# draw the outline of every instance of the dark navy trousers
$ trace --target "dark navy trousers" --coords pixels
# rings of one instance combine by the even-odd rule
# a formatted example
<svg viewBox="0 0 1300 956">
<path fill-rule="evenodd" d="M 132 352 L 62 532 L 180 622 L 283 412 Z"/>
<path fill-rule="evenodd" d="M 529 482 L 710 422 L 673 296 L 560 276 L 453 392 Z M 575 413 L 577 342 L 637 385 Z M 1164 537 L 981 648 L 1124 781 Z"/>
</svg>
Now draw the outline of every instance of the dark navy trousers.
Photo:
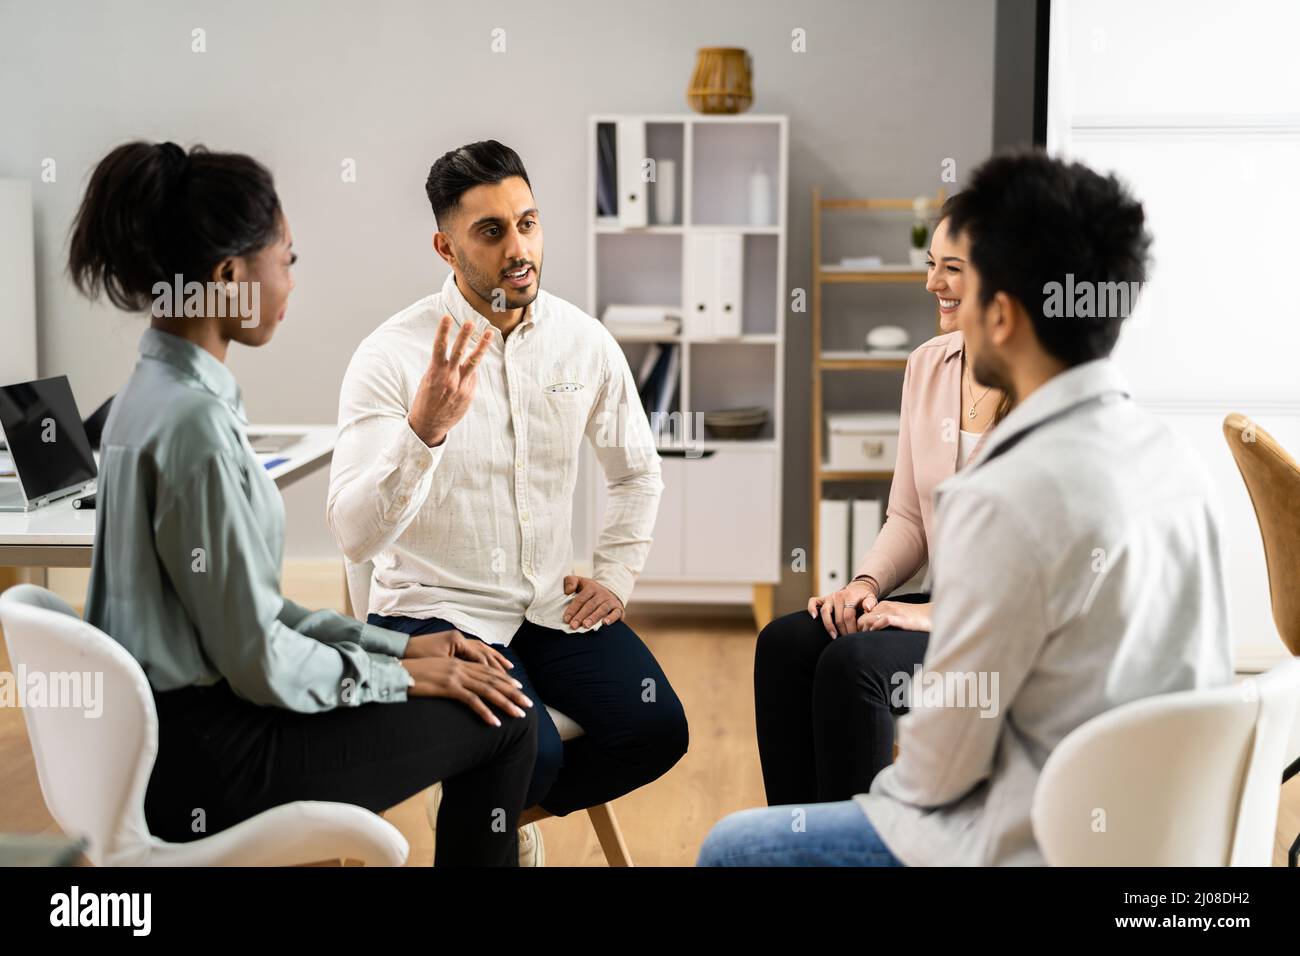
<svg viewBox="0 0 1300 956">
<path fill-rule="evenodd" d="M 622 621 L 585 633 L 572 634 L 525 621 L 507 646 L 492 645 L 515 665 L 511 673 L 538 709 L 537 758 L 524 807 L 538 805 L 557 817 L 618 798 L 662 776 L 686 753 L 689 730 L 684 709 L 655 658 L 633 630 Z M 438 618 L 420 619 L 369 614 L 368 623 L 416 636 L 455 628 L 451 623 Z M 563 743 L 543 705 L 552 707 L 576 721 L 586 731 L 583 736 Z"/>
</svg>

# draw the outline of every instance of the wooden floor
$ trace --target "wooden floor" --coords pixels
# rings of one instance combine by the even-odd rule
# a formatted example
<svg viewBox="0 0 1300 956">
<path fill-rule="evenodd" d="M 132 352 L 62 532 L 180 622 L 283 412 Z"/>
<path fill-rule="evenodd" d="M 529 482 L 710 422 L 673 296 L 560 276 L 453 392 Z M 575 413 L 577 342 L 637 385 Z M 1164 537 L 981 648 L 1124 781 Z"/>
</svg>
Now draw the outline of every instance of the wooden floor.
<svg viewBox="0 0 1300 956">
<path fill-rule="evenodd" d="M 629 621 L 656 655 L 684 704 L 690 724 L 690 752 L 658 782 L 616 801 L 614 806 L 634 863 L 641 866 L 692 865 L 701 842 L 713 823 L 731 811 L 764 804 L 754 732 L 752 667 L 755 633 L 748 618 L 684 622 L 680 619 L 638 617 L 634 611 Z M 0 832 L 58 832 L 41 797 L 21 710 L 0 708 Z M 541 821 L 548 866 L 597 866 L 605 863 L 586 814 L 576 813 L 564 818 Z M 424 816 L 422 796 L 416 796 L 385 814 L 411 843 L 410 866 L 428 866 L 432 859 L 432 842 Z M 1300 829 L 1300 780 L 1290 781 L 1282 794 L 1275 865 L 1285 865 L 1285 847 Z M 331 581 L 306 579 L 285 582 L 289 596 L 308 606 L 337 606 L 342 597 L 331 600 Z M 0 641 L 0 670 L 11 671 L 5 647 Z"/>
</svg>

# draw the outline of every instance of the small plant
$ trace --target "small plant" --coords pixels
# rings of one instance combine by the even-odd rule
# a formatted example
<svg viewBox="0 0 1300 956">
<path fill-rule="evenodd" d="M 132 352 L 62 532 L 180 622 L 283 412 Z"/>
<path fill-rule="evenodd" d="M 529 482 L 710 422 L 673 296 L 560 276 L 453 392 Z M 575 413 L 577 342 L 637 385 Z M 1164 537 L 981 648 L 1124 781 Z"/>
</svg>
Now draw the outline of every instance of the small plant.
<svg viewBox="0 0 1300 956">
<path fill-rule="evenodd" d="M 911 244 L 912 248 L 920 250 L 925 249 L 929 233 L 927 225 L 924 222 L 918 221 L 912 225 L 911 232 Z"/>
<path fill-rule="evenodd" d="M 909 251 L 909 260 L 912 268 L 919 270 L 926 267 L 928 252 L 926 247 L 929 236 L 929 227 L 926 220 L 930 207 L 929 200 L 923 196 L 919 196 L 913 202 L 914 221 L 911 228 L 911 247 Z"/>
<path fill-rule="evenodd" d="M 929 235 L 929 231 L 926 221 L 929 210 L 929 201 L 927 197 L 919 196 L 914 199 L 913 204 L 914 221 L 911 230 L 911 246 L 915 249 L 924 249 Z"/>
</svg>

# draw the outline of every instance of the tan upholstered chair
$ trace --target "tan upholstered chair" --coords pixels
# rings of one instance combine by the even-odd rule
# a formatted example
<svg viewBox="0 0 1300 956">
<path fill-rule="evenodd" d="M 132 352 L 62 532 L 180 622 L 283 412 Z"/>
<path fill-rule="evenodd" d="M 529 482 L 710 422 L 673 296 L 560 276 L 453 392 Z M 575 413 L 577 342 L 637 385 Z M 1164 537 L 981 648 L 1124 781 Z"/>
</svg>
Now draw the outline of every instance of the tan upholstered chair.
<svg viewBox="0 0 1300 956">
<path fill-rule="evenodd" d="M 629 867 L 633 864 L 611 803 L 603 803 L 586 809 L 608 865 L 612 867 Z M 344 560 L 345 590 L 349 613 L 361 620 L 366 618 L 374 564 L 370 562 L 359 564 Z M 576 721 L 548 705 L 547 709 L 563 741 L 582 736 L 585 732 Z M 526 808 L 519 821 L 522 825 L 552 816 L 540 806 Z"/>
<path fill-rule="evenodd" d="M 1265 431 L 1245 416 L 1233 412 L 1224 419 L 1224 435 L 1241 474 L 1252 502 L 1262 536 L 1269 582 L 1272 613 L 1281 640 L 1293 655 L 1300 656 L 1300 465 Z M 1289 864 L 1294 867 L 1300 860 L 1300 835 L 1289 850 Z M 1283 774 L 1283 783 L 1300 773 L 1299 758 Z"/>
</svg>

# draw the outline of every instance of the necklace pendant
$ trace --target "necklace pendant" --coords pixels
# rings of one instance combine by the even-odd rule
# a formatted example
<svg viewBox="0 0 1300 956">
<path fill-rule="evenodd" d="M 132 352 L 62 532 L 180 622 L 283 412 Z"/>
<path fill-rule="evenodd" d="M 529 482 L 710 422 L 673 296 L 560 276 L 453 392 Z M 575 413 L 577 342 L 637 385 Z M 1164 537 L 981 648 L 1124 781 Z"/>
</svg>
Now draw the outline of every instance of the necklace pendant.
<svg viewBox="0 0 1300 956">
<path fill-rule="evenodd" d="M 976 410 L 973 405 L 968 412 L 968 418 L 973 420 L 976 416 Z"/>
</svg>

